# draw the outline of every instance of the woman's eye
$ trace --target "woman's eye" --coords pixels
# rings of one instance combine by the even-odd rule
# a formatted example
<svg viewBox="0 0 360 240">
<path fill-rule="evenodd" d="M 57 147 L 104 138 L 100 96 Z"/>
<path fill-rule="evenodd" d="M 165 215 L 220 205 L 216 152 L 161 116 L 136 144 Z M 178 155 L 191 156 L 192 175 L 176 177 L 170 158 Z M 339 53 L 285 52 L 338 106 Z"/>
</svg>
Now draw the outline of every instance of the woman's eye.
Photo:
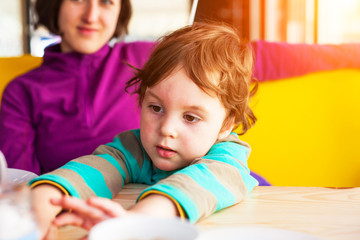
<svg viewBox="0 0 360 240">
<path fill-rule="evenodd" d="M 102 0 L 100 1 L 104 4 L 111 4 L 114 2 L 111 0 Z"/>
<path fill-rule="evenodd" d="M 200 119 L 194 116 L 190 115 L 184 115 L 184 119 L 189 122 L 196 122 L 200 120 Z"/>
</svg>

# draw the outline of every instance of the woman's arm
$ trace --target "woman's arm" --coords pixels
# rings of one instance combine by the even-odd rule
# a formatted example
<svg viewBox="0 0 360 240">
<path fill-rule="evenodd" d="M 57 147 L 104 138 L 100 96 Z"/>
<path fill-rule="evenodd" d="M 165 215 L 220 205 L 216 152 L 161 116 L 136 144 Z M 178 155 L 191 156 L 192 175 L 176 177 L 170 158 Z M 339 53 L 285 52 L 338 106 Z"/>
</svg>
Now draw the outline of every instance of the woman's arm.
<svg viewBox="0 0 360 240">
<path fill-rule="evenodd" d="M 273 80 L 294 77 L 304 75 L 313 72 L 324 71 L 345 68 L 360 68 L 360 61 L 357 60 L 360 58 L 360 44 L 353 43 L 343 44 L 313 44 L 297 43 L 271 42 L 261 40 L 252 42 L 253 52 L 255 60 L 254 65 L 254 77 L 261 81 Z"/>
<path fill-rule="evenodd" d="M 5 156 L 9 167 L 23 169 L 39 174 L 40 170 L 39 164 L 34 149 L 34 144 L 36 132 L 32 123 L 31 112 L 33 111 L 33 107 L 26 91 L 20 82 L 16 81 L 9 84 L 3 93 L 2 98 L 0 112 L 0 149 Z"/>
</svg>

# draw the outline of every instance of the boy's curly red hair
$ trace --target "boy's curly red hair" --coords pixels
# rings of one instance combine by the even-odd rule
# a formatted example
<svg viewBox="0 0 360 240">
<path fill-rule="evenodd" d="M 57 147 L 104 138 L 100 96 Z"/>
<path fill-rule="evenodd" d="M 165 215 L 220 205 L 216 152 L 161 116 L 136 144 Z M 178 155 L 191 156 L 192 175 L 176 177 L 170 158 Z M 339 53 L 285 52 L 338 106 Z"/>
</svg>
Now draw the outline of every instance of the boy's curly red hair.
<svg viewBox="0 0 360 240">
<path fill-rule="evenodd" d="M 153 86 L 166 78 L 177 69 L 183 68 L 196 85 L 209 95 L 217 95 L 227 111 L 227 118 L 224 120 L 223 127 L 227 127 L 231 124 L 234 124 L 234 129 L 241 126 L 243 135 L 256 121 L 256 118 L 249 106 L 249 98 L 256 93 L 257 83 L 251 91 L 253 60 L 251 48 L 249 43 L 241 40 L 235 29 L 225 24 L 203 23 L 194 23 L 193 25 L 184 27 L 159 39 L 157 45 L 143 69 L 137 69 L 136 76 L 127 83 L 127 89 L 132 86 L 136 86 L 135 93 L 139 93 L 139 104 L 142 103 L 146 89 Z"/>
</svg>

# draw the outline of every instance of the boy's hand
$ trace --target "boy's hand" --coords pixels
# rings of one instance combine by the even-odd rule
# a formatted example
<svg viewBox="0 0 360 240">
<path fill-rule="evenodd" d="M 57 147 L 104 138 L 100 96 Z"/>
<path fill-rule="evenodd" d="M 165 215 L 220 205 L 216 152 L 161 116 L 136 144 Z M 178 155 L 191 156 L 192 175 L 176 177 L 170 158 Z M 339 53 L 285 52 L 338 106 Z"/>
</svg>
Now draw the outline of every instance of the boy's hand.
<svg viewBox="0 0 360 240">
<path fill-rule="evenodd" d="M 68 196 L 64 196 L 60 198 L 54 198 L 50 200 L 51 204 L 66 210 L 70 210 L 72 211 L 63 213 L 56 217 L 52 222 L 54 226 L 58 227 L 66 225 L 73 225 L 89 230 L 94 226 L 99 223 L 110 218 L 141 214 L 150 215 L 161 217 L 174 217 L 179 215 L 173 202 L 168 198 L 164 196 L 156 194 L 151 194 L 133 206 L 128 210 L 126 210 L 119 204 L 109 199 L 96 197 L 92 197 L 85 201 L 84 200 Z"/>
<path fill-rule="evenodd" d="M 63 194 L 58 188 L 48 184 L 41 184 L 32 189 L 31 194 L 32 192 L 32 206 L 37 220 L 41 235 L 41 239 L 54 239 L 56 235 L 56 228 L 50 224 L 55 217 L 61 210 L 61 208 L 50 203 L 50 198 L 61 198 Z"/>
<path fill-rule="evenodd" d="M 52 223 L 58 227 L 66 225 L 72 225 L 80 227 L 89 230 L 95 225 L 100 222 L 110 218 L 124 216 L 128 215 L 128 213 L 121 205 L 114 202 L 106 198 L 92 197 L 85 201 L 74 197 L 65 196 L 59 199 L 51 199 L 51 203 L 54 205 L 59 206 L 65 209 L 71 210 L 71 212 L 63 213 L 58 216 Z"/>
</svg>

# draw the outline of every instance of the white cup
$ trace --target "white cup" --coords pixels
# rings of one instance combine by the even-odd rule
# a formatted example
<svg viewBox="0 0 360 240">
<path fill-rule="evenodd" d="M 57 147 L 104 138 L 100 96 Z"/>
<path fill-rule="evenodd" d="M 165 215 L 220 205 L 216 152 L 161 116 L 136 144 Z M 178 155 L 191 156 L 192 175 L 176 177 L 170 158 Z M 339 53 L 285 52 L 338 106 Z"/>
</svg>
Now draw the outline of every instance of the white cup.
<svg viewBox="0 0 360 240">
<path fill-rule="evenodd" d="M 6 188 L 3 188 L 0 194 L 0 240 L 9 240 L 7 239 L 16 240 L 37 240 L 39 237 L 39 232 L 37 226 L 31 207 L 31 200 L 30 191 L 26 185 L 15 185 L 7 184 Z"/>
<path fill-rule="evenodd" d="M 21 184 L 26 183 L 33 179 L 34 178 L 39 176 L 29 171 L 19 169 L 11 168 L 7 168 L 7 183 L 12 184 Z"/>
<path fill-rule="evenodd" d="M 186 220 L 182 220 L 175 218 L 171 219 L 160 218 L 143 215 L 139 215 L 137 216 L 132 216 L 110 219 L 100 223 L 92 228 L 89 234 L 89 240 L 101 240 L 105 239 L 110 240 L 179 240 L 194 240 L 198 236 L 198 232 L 196 228 Z"/>
</svg>

